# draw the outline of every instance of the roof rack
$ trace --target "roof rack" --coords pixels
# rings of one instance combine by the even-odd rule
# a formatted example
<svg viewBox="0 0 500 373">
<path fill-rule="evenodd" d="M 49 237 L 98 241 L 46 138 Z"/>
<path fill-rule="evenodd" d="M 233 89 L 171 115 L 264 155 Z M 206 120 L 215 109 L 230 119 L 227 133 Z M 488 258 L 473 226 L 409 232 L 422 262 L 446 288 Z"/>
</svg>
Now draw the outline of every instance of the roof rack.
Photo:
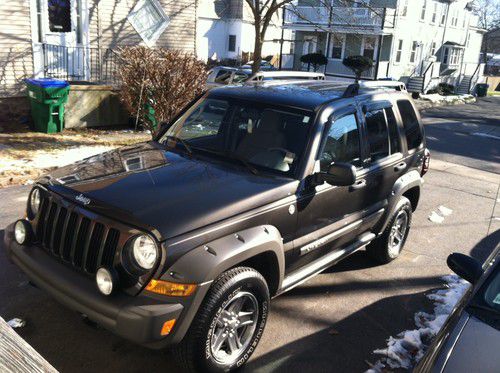
<svg viewBox="0 0 500 373">
<path fill-rule="evenodd" d="M 345 98 L 348 98 L 357 96 L 359 93 L 360 84 L 358 83 L 353 83 L 348 86 L 344 92 L 343 96 L 341 97 Z"/>
</svg>

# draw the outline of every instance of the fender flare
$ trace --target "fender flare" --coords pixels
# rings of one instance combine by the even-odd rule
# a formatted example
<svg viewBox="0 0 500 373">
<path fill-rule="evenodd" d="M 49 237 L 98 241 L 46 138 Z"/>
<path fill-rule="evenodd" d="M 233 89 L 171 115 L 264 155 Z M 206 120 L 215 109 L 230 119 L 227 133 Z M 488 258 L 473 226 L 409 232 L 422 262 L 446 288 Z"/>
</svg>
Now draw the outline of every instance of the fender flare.
<svg viewBox="0 0 500 373">
<path fill-rule="evenodd" d="M 421 188 L 423 185 L 423 180 L 420 174 L 417 170 L 413 170 L 403 175 L 397 179 L 393 187 L 384 216 L 380 220 L 379 225 L 376 230 L 379 235 L 383 233 L 388 224 L 393 213 L 397 208 L 399 199 L 404 193 L 412 188 L 417 187 Z"/>
<path fill-rule="evenodd" d="M 267 252 L 271 252 L 275 255 L 278 266 L 279 274 L 279 288 L 284 277 L 285 263 L 282 237 L 277 228 L 271 225 L 261 225 L 236 232 L 209 242 L 190 251 L 178 259 L 168 270 L 163 277 L 177 278 L 181 278 L 183 282 L 196 283 L 200 284 L 213 281 L 223 272 L 254 256 Z"/>
</svg>

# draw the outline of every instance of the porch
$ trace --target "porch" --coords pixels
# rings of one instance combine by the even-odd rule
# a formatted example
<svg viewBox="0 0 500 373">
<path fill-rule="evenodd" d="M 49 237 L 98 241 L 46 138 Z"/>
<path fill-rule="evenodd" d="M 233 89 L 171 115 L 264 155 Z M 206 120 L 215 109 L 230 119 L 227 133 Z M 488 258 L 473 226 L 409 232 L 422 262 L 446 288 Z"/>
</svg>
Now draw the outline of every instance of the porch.
<svg viewBox="0 0 500 373">
<path fill-rule="evenodd" d="M 385 29 L 394 28 L 396 16 L 396 9 L 388 8 L 384 8 L 364 7 L 360 6 L 356 7 L 335 6 L 331 7 L 323 6 L 299 6 L 292 4 L 285 6 L 284 15 L 284 28 L 306 31 L 319 30 L 361 32 L 380 32 Z"/>
<path fill-rule="evenodd" d="M 282 66 L 284 69 L 303 70 L 308 70 L 308 66 L 300 61 L 301 56 L 310 53 L 321 53 L 326 55 L 328 59 L 327 65 L 319 69 L 327 75 L 339 77 L 354 78 L 354 73 L 342 63 L 343 58 L 354 55 L 361 55 L 371 58 L 374 62 L 374 66 L 362 74 L 362 78 L 371 80 L 376 79 L 387 78 L 389 73 L 389 65 L 393 36 L 389 35 L 357 34 L 355 33 L 323 32 L 296 31 L 293 52 L 294 53 L 282 56 Z"/>
</svg>

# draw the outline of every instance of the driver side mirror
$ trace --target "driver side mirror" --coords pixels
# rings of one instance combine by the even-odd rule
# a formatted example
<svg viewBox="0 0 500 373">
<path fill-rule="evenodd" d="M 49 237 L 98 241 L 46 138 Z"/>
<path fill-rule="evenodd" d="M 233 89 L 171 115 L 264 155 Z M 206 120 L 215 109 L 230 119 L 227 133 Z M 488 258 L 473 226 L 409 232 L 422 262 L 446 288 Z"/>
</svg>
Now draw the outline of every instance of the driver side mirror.
<svg viewBox="0 0 500 373">
<path fill-rule="evenodd" d="M 356 168 L 352 164 L 344 163 L 332 163 L 329 167 L 328 172 L 321 172 L 316 174 L 316 181 L 320 183 L 326 182 L 331 185 L 336 186 L 349 186 L 354 184 L 356 180 Z"/>
<path fill-rule="evenodd" d="M 448 256 L 447 260 L 447 264 L 450 269 L 459 276 L 472 284 L 475 284 L 483 274 L 483 270 L 481 264 L 475 259 L 469 256 L 463 254 L 457 253 L 453 253 Z"/>
</svg>

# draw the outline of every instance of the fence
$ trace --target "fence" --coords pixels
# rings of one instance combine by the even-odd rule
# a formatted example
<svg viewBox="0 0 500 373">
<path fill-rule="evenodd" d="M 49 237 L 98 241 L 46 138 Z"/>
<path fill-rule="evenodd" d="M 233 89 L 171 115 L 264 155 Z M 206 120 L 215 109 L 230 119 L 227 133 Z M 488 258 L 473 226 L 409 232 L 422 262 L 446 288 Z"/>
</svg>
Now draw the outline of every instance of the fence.
<svg viewBox="0 0 500 373">
<path fill-rule="evenodd" d="M 112 49 L 95 48 L 79 46 L 64 46 L 48 44 L 42 44 L 43 62 L 44 76 L 71 81 L 110 84 L 118 84 L 118 78 L 117 69 L 119 61 L 119 55 Z"/>
</svg>

